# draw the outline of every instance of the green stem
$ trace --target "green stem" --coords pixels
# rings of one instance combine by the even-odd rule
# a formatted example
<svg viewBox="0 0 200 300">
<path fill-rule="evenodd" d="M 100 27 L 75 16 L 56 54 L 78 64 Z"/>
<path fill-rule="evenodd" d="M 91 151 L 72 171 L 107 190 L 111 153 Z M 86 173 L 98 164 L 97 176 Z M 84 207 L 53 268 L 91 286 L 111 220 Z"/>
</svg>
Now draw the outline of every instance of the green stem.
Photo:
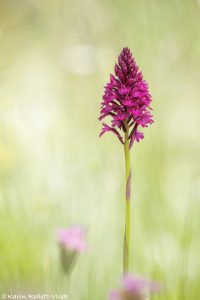
<svg viewBox="0 0 200 300">
<path fill-rule="evenodd" d="M 129 133 L 129 128 L 126 122 L 125 125 L 126 129 L 125 136 L 124 150 L 125 158 L 125 162 L 126 182 L 126 196 L 125 201 L 126 205 L 125 214 L 125 228 L 124 241 L 123 260 L 123 272 L 125 273 L 129 272 L 129 266 L 130 246 L 130 203 L 131 183 L 131 175 L 130 158 L 129 141 L 128 137 Z"/>
<path fill-rule="evenodd" d="M 70 299 L 70 274 L 68 274 L 67 277 L 67 289 L 68 295 L 67 293 L 68 297 L 67 299 L 71 300 Z"/>
</svg>

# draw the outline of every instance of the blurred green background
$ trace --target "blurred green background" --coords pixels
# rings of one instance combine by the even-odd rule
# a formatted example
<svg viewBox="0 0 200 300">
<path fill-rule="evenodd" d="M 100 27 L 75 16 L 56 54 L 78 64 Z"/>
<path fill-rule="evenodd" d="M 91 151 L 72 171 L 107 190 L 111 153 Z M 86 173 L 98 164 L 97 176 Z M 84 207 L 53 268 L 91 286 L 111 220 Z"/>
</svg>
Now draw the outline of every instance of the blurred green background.
<svg viewBox="0 0 200 300">
<path fill-rule="evenodd" d="M 132 148 L 133 189 L 132 202 L 132 231 L 131 268 L 133 272 L 163 282 L 166 287 L 165 293 L 154 299 L 200 300 L 200 93 L 200 0 L 142 0 L 138 1 L 102 0 L 48 0 L 0 0 L 0 289 L 1 293 L 12 292 L 36 291 L 50 293 L 65 293 L 67 285 L 60 268 L 55 232 L 58 227 L 67 227 L 73 224 L 82 224 L 88 228 L 88 251 L 80 256 L 71 278 L 71 300 L 106 300 L 109 289 L 118 286 L 122 267 L 122 251 L 124 224 L 124 163 L 123 148 L 114 135 L 106 135 L 101 139 L 97 138 L 101 127 L 97 119 L 103 90 L 119 53 L 124 46 L 130 47 L 149 85 L 153 100 L 155 124 L 144 130 L 145 139 Z"/>
</svg>

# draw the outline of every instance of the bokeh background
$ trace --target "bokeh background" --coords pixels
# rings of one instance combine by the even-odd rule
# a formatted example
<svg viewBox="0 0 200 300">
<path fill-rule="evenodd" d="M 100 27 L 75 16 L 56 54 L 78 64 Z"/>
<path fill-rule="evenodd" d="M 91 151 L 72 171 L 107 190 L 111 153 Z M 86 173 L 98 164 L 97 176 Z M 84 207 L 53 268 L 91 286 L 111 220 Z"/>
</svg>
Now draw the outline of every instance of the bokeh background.
<svg viewBox="0 0 200 300">
<path fill-rule="evenodd" d="M 163 282 L 166 291 L 155 299 L 200 300 L 200 101 L 200 1 L 194 0 L 139 0 L 84 0 L 42 0 L 0 0 L 0 289 L 1 293 L 11 292 L 27 292 L 65 293 L 67 284 L 60 267 L 56 235 L 56 228 L 79 224 L 87 227 L 88 251 L 80 256 L 71 278 L 71 300 L 106 300 L 109 289 L 118 286 L 122 267 L 122 250 L 124 225 L 124 163 L 123 148 L 114 135 L 106 135 L 101 139 L 97 138 L 101 127 L 97 119 L 103 88 L 108 79 L 118 55 L 124 46 L 130 47 L 149 85 L 153 100 L 155 124 L 144 131 L 145 139 L 132 148 L 132 164 L 133 172 L 131 268 L 133 272 Z"/>
</svg>

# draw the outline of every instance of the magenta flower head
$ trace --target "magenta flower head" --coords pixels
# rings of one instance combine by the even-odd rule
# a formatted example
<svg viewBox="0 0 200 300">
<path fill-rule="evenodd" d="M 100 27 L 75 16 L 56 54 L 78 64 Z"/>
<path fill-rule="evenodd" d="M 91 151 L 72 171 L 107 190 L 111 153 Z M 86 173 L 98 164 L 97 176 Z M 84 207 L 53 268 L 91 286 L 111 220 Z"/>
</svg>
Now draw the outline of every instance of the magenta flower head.
<svg viewBox="0 0 200 300">
<path fill-rule="evenodd" d="M 148 90 L 148 84 L 143 78 L 142 73 L 139 69 L 131 53 L 129 48 L 125 47 L 122 51 L 118 58 L 118 64 L 115 65 L 114 71 L 115 75 L 110 75 L 110 82 L 105 87 L 105 91 L 103 97 L 103 101 L 101 104 L 101 108 L 99 120 L 100 121 L 106 117 L 111 117 L 111 124 L 110 126 L 104 123 L 100 136 L 107 132 L 111 131 L 117 136 L 121 143 L 125 143 L 120 131 L 128 132 L 129 148 L 131 148 L 135 140 L 138 142 L 144 138 L 144 134 L 138 131 L 138 126 L 146 127 L 154 122 L 152 117 L 150 104 L 152 100 Z"/>
<path fill-rule="evenodd" d="M 85 229 L 79 226 L 73 226 L 67 229 L 59 229 L 57 233 L 57 237 L 60 249 L 60 253 L 61 263 L 64 271 L 68 274 L 71 270 L 77 257 L 80 252 L 84 252 L 86 249 L 86 240 L 85 242 L 86 231 Z"/>
<path fill-rule="evenodd" d="M 118 290 L 115 290 L 111 291 L 109 296 L 109 300 L 143 300 L 148 299 L 149 296 L 159 292 L 161 289 L 161 285 L 150 280 L 141 277 L 137 277 L 126 274 L 123 278 L 122 285 L 123 285 L 122 289 Z"/>
</svg>

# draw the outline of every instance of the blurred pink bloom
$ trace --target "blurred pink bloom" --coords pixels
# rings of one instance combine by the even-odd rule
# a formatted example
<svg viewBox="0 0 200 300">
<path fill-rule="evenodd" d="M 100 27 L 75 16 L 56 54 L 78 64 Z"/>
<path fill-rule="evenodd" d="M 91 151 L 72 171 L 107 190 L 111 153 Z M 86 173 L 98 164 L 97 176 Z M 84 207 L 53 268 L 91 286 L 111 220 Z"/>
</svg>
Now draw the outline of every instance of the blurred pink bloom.
<svg viewBox="0 0 200 300">
<path fill-rule="evenodd" d="M 57 238 L 59 243 L 60 253 L 60 259 L 62 267 L 64 271 L 68 276 L 70 272 L 71 272 L 73 268 L 79 253 L 85 251 L 86 249 L 86 244 L 85 237 L 86 233 L 85 229 L 79 226 L 74 225 L 72 227 L 65 229 L 62 228 L 57 231 Z"/>
<path fill-rule="evenodd" d="M 109 300 L 144 300 L 149 296 L 153 294 L 158 293 L 161 289 L 161 285 L 148 279 L 142 278 L 143 277 L 131 276 L 130 274 L 126 274 L 123 278 L 122 283 L 122 289 L 118 290 L 113 290 L 111 291 L 109 296 Z"/>
<path fill-rule="evenodd" d="M 85 237 L 86 233 L 85 229 L 75 225 L 67 229 L 59 229 L 57 233 L 58 240 L 61 246 L 73 251 L 80 252 L 82 252 L 86 250 L 86 246 Z"/>
</svg>

